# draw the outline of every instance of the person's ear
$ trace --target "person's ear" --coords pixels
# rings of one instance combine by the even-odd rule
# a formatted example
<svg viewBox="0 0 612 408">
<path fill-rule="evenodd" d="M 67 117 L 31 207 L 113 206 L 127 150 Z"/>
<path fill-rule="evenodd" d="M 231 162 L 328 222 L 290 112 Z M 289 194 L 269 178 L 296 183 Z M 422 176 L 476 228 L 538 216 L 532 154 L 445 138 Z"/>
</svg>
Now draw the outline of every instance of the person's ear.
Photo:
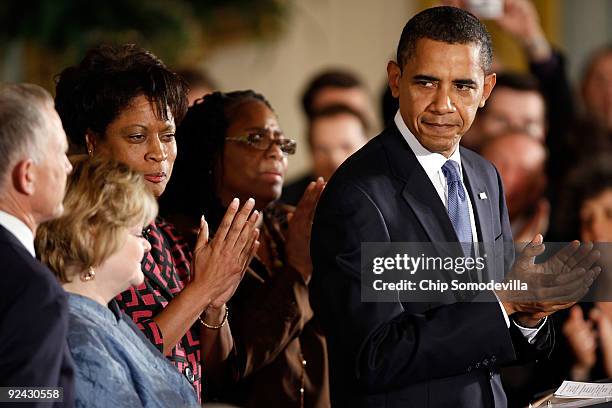
<svg viewBox="0 0 612 408">
<path fill-rule="evenodd" d="M 387 66 L 388 80 L 388 84 L 392 94 L 394 98 L 399 98 L 400 81 L 402 73 L 401 67 L 399 66 L 397 62 L 393 61 L 389 61 Z"/>
<path fill-rule="evenodd" d="M 31 159 L 26 159 L 17 163 L 13 169 L 12 174 L 12 180 L 15 190 L 22 194 L 29 196 L 34 195 L 35 189 L 36 175 L 34 170 L 35 162 Z"/>
<path fill-rule="evenodd" d="M 484 79 L 483 92 L 479 106 L 481 108 L 485 106 L 486 101 L 489 97 L 495 85 L 496 81 L 496 76 L 495 72 L 490 74 L 486 75 Z"/>
</svg>

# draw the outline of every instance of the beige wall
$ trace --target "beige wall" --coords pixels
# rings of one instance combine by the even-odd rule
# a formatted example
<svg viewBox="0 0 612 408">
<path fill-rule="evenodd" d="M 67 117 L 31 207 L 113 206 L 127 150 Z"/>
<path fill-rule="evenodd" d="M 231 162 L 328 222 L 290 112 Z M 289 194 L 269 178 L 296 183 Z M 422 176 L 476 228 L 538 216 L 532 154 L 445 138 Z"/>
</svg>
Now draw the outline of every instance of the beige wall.
<svg viewBox="0 0 612 408">
<path fill-rule="evenodd" d="M 417 1 L 403 0 L 385 0 L 380 2 L 371 0 L 296 0 L 285 31 L 275 42 L 241 44 L 220 49 L 202 63 L 225 91 L 251 88 L 264 94 L 272 104 L 279 116 L 280 123 L 286 134 L 299 141 L 298 153 L 290 159 L 287 180 L 292 179 L 308 170 L 309 164 L 307 148 L 303 142 L 304 125 L 299 100 L 301 92 L 307 80 L 320 69 L 332 66 L 350 68 L 363 78 L 371 92 L 373 104 L 379 117 L 381 88 L 386 78 L 386 63 L 393 55 L 403 26 L 416 10 Z"/>
</svg>

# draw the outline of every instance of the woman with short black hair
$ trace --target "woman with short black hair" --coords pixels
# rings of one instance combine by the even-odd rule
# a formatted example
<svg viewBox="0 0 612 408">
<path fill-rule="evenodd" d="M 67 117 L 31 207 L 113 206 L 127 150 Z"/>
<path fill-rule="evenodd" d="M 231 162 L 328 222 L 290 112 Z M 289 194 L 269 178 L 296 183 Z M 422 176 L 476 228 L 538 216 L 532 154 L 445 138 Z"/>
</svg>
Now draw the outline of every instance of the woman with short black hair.
<svg viewBox="0 0 612 408">
<path fill-rule="evenodd" d="M 151 342 L 170 360 L 195 388 L 199 398 L 202 393 L 202 366 L 205 362 L 209 376 L 234 376 L 232 361 L 233 340 L 227 320 L 229 312 L 224 303 L 232 296 L 257 245 L 256 212 L 250 215 L 254 202 L 247 200 L 240 212 L 238 200 L 233 200 L 224 218 L 222 233 L 217 235 L 209 245 L 207 224 L 200 215 L 197 228 L 204 230 L 192 254 L 186 243 L 171 224 L 159 217 L 145 228 L 144 235 L 152 247 L 141 263 L 145 281 L 117 296 L 117 303 L 134 321 Z M 186 87 L 183 81 L 151 53 L 131 44 L 118 47 L 102 46 L 90 50 L 80 64 L 65 69 L 57 78 L 56 106 L 68 136 L 73 144 L 87 151 L 90 156 L 99 156 L 118 160 L 144 175 L 146 185 L 157 199 L 162 195 L 171 176 L 177 154 L 176 127 L 183 117 L 187 107 Z"/>
</svg>

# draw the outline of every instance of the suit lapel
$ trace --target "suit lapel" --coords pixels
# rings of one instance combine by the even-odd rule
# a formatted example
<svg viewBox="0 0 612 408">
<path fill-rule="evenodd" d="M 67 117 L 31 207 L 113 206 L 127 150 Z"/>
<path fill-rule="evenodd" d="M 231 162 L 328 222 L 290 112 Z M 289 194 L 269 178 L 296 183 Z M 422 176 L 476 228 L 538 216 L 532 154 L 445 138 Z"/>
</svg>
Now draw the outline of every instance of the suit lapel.
<svg viewBox="0 0 612 408">
<path fill-rule="evenodd" d="M 446 209 L 434 187 L 424 170 L 418 162 L 415 155 L 412 151 L 395 125 L 393 123 L 380 137 L 388 157 L 392 172 L 405 183 L 400 195 L 412 210 L 432 243 L 457 242 L 458 239 L 448 216 Z M 441 245 L 439 249 L 450 256 L 450 248 L 446 245 Z"/>
<path fill-rule="evenodd" d="M 479 236 L 479 242 L 492 243 L 494 240 L 492 225 L 491 221 L 493 216 L 492 213 L 490 194 L 486 187 L 486 185 L 473 166 L 469 159 L 463 153 L 462 158 L 462 164 L 466 189 L 468 191 L 474 212 L 474 216 Z"/>
<path fill-rule="evenodd" d="M 486 184 L 469 159 L 467 154 L 462 154 L 462 162 L 466 187 L 472 203 L 477 230 L 478 230 L 480 246 L 480 257 L 488 253 L 486 257 L 486 268 L 487 274 L 485 280 L 490 279 L 500 280 L 504 277 L 503 268 L 498 267 L 495 263 L 496 259 L 503 255 L 503 245 L 501 251 L 501 255 L 498 255 L 500 250 L 497 244 L 495 244 L 495 237 L 493 231 L 493 206 L 492 196 L 487 188 Z"/>
</svg>

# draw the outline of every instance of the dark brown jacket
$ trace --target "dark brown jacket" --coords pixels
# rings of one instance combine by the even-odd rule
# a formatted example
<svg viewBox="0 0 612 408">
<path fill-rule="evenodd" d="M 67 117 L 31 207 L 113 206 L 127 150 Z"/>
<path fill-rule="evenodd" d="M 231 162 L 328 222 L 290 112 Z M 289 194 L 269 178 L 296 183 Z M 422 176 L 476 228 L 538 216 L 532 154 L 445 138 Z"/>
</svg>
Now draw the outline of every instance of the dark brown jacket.
<svg viewBox="0 0 612 408">
<path fill-rule="evenodd" d="M 284 256 L 284 235 L 287 225 L 286 216 L 292 207 L 273 204 L 264 211 L 264 225 L 261 230 L 275 243 L 278 255 L 273 269 L 269 269 L 255 257 L 251 263 L 236 293 L 230 301 L 230 322 L 236 346 L 242 378 L 237 385 L 225 387 L 221 400 L 248 407 L 330 407 L 326 342 L 310 307 L 308 287 L 299 272 L 285 263 Z M 303 405 L 301 399 L 301 388 L 304 388 Z"/>
</svg>

